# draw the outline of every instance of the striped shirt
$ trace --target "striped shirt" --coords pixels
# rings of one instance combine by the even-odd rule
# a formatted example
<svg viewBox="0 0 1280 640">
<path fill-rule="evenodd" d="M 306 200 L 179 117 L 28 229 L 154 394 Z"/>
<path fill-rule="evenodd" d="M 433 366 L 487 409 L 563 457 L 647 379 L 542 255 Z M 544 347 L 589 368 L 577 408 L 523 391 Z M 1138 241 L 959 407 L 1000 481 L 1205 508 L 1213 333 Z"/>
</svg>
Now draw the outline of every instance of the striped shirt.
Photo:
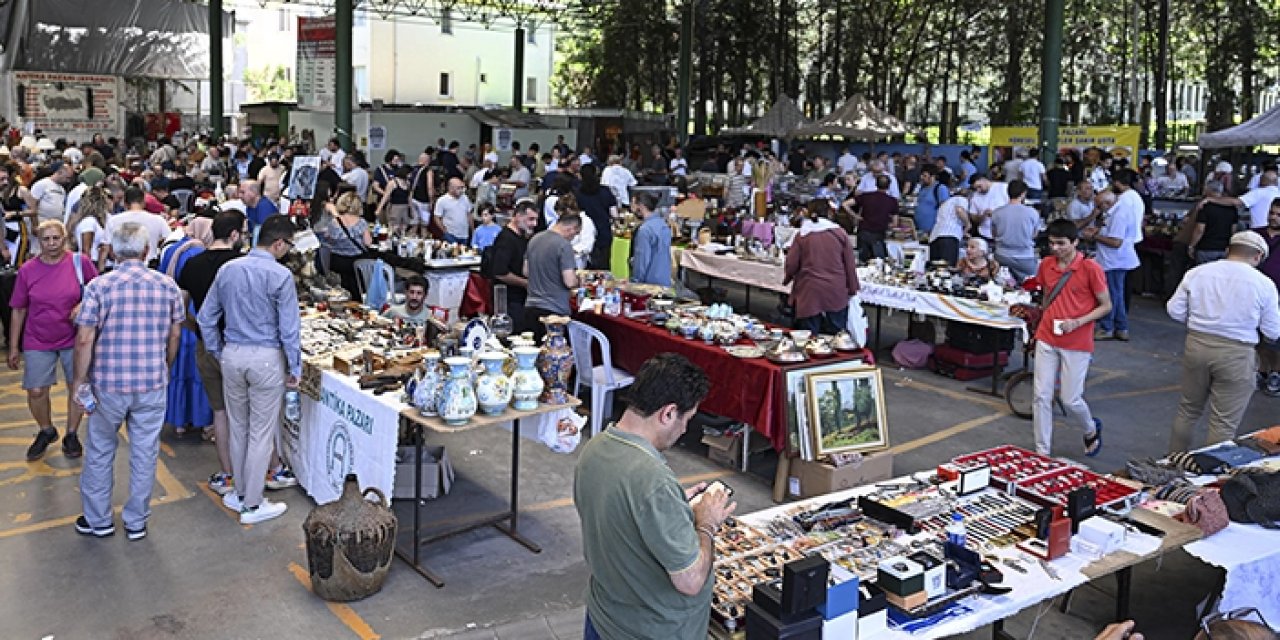
<svg viewBox="0 0 1280 640">
<path fill-rule="evenodd" d="M 168 376 L 166 350 L 170 327 L 184 320 L 185 314 L 180 291 L 173 280 L 161 273 L 149 269 L 137 259 L 121 262 L 114 271 L 94 279 L 85 286 L 84 296 L 76 322 L 79 327 L 95 327 L 98 331 L 89 378 L 97 392 L 139 393 L 166 387 Z"/>
</svg>

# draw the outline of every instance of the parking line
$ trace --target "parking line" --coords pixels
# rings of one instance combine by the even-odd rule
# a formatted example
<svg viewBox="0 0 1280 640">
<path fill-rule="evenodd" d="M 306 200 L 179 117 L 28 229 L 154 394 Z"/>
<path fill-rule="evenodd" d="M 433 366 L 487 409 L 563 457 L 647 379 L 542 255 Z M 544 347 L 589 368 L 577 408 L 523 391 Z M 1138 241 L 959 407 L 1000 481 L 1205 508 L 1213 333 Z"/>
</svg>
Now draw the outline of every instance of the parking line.
<svg viewBox="0 0 1280 640">
<path fill-rule="evenodd" d="M 926 436 L 890 447 L 889 452 L 895 454 L 900 454 L 950 437 L 973 429 L 1012 414 L 1006 411 L 991 414 L 963 422 L 943 430 L 937 431 Z"/>
<path fill-rule="evenodd" d="M 331 602 L 324 602 L 330 611 L 361 640 L 378 640 L 382 637 L 374 631 L 349 605 Z M 291 562 L 288 567 L 298 581 L 310 592 L 312 591 L 311 580 L 308 571 L 295 562 Z"/>
</svg>

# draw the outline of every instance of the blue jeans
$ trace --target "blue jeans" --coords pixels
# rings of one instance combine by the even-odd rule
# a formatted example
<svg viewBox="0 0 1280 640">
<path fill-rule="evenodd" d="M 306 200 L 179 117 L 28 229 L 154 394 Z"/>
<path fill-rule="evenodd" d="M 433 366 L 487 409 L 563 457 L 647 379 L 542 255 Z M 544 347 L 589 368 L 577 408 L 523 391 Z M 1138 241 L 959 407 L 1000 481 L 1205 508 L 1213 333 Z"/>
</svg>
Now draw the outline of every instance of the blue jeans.
<svg viewBox="0 0 1280 640">
<path fill-rule="evenodd" d="M 1104 272 L 1112 306 L 1111 312 L 1097 321 L 1098 328 L 1105 332 L 1110 333 L 1114 331 L 1128 331 L 1129 327 L 1124 295 L 1127 270 L 1108 270 Z"/>
<path fill-rule="evenodd" d="M 594 627 L 588 613 L 585 617 L 583 640 L 602 640 L 602 637 Z"/>
<path fill-rule="evenodd" d="M 467 244 L 468 240 L 466 237 L 461 237 L 445 232 L 443 235 L 443 240 L 447 242 L 458 244 Z"/>
<path fill-rule="evenodd" d="M 844 309 L 833 312 L 824 312 L 810 317 L 797 319 L 796 324 L 798 328 L 811 331 L 814 337 L 820 334 L 833 334 L 837 332 L 847 330 L 848 314 L 847 305 Z"/>
</svg>

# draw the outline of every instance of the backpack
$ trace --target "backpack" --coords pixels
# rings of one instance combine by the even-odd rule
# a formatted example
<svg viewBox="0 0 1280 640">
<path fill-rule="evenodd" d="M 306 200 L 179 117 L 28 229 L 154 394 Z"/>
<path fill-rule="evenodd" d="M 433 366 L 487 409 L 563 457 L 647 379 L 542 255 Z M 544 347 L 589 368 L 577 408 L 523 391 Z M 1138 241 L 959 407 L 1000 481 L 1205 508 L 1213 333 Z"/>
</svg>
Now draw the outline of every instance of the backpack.
<svg viewBox="0 0 1280 640">
<path fill-rule="evenodd" d="M 78 284 L 79 284 L 81 296 L 83 297 L 84 289 L 86 284 L 82 261 L 82 255 L 78 252 L 73 252 L 72 255 L 73 266 Z"/>
</svg>

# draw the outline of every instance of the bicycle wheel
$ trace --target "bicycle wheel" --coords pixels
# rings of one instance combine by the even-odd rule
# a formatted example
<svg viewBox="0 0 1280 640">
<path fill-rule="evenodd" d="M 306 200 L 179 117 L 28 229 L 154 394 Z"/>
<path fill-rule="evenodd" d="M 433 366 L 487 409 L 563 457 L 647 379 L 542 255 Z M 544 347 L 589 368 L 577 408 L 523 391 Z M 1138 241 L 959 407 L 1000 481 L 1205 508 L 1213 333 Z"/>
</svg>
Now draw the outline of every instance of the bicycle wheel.
<svg viewBox="0 0 1280 640">
<path fill-rule="evenodd" d="M 1031 419 L 1033 415 L 1034 389 L 1034 377 L 1033 372 L 1024 370 L 1012 375 L 1006 384 L 1004 394 L 1010 411 L 1015 415 L 1024 419 Z"/>
</svg>

